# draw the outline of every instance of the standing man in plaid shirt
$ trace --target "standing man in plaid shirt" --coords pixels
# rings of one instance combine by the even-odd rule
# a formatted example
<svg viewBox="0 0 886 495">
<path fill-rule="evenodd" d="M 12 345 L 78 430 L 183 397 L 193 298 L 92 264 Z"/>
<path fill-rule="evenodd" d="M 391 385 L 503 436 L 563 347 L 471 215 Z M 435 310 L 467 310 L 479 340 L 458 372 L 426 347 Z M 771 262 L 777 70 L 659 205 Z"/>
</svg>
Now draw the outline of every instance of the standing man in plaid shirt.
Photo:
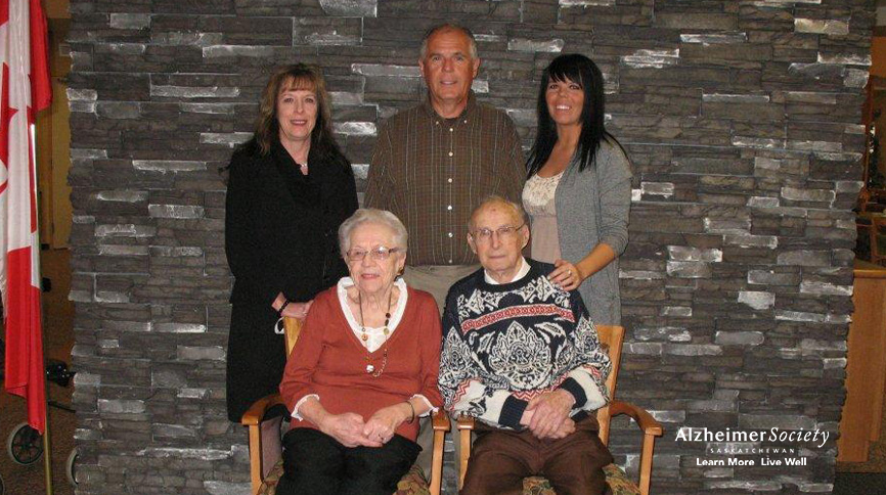
<svg viewBox="0 0 886 495">
<path fill-rule="evenodd" d="M 505 113 L 477 100 L 471 88 L 480 66 L 475 39 L 469 29 L 445 23 L 429 31 L 422 42 L 419 64 L 428 88 L 427 100 L 390 118 L 380 131 L 369 169 L 364 206 L 392 211 L 404 224 L 409 234 L 407 264 L 404 275 L 408 286 L 432 293 L 441 312 L 450 286 L 480 268 L 477 259 L 466 243 L 468 222 L 473 209 L 483 198 L 494 194 L 519 202 L 526 173 L 520 142 L 513 123 Z M 416 461 L 427 477 L 430 473 L 433 433 L 430 419 L 424 418 L 417 441 L 424 449 Z"/>
<path fill-rule="evenodd" d="M 466 28 L 445 23 L 431 30 L 422 42 L 419 64 L 428 88 L 427 100 L 390 118 L 381 129 L 369 169 L 365 206 L 391 211 L 403 221 L 409 234 L 408 257 L 404 277 L 409 286 L 432 293 L 441 311 L 448 291 L 454 282 L 477 270 L 477 259 L 465 243 L 468 222 L 473 208 L 486 196 L 497 195 L 519 202 L 526 172 L 521 146 L 513 122 L 505 113 L 478 101 L 471 89 L 473 79 L 478 75 L 480 63 L 473 34 Z"/>
</svg>

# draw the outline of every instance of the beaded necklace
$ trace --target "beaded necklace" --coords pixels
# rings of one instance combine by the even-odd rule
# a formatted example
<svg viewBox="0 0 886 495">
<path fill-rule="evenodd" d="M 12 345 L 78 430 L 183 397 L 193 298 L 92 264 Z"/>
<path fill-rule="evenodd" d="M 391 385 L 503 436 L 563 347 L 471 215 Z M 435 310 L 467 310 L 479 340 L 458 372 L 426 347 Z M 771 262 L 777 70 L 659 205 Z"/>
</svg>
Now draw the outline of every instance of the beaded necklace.
<svg viewBox="0 0 886 495">
<path fill-rule="evenodd" d="M 366 349 L 367 353 L 365 357 L 366 364 L 365 369 L 367 373 L 376 378 L 380 376 L 384 371 L 387 365 L 388 351 L 387 343 L 390 332 L 388 326 L 390 321 L 393 296 L 394 289 L 392 287 L 389 297 L 388 311 L 385 314 L 385 321 L 383 331 L 385 338 L 383 345 L 382 362 L 380 367 L 377 371 L 375 365 L 371 364 L 368 349 Z M 364 343 L 368 341 L 369 336 L 366 332 L 365 322 L 362 309 L 362 297 L 358 289 L 358 303 L 360 316 L 361 332 L 361 338 Z"/>
</svg>

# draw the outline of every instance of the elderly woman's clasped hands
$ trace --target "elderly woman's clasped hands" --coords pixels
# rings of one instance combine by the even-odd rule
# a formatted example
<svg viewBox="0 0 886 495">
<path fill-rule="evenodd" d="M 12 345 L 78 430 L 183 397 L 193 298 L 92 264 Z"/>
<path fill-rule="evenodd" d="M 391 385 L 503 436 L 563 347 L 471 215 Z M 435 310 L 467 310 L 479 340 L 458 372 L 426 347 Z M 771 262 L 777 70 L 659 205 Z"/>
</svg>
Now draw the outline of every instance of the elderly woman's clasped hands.
<svg viewBox="0 0 886 495">
<path fill-rule="evenodd" d="M 335 415 L 326 413 L 325 417 L 318 418 L 320 430 L 324 433 L 334 438 L 347 447 L 365 446 L 370 447 L 380 447 L 390 441 L 399 425 L 410 420 L 412 416 L 410 405 L 404 403 L 386 407 L 377 411 L 366 421 L 358 414 L 351 412 Z"/>
</svg>

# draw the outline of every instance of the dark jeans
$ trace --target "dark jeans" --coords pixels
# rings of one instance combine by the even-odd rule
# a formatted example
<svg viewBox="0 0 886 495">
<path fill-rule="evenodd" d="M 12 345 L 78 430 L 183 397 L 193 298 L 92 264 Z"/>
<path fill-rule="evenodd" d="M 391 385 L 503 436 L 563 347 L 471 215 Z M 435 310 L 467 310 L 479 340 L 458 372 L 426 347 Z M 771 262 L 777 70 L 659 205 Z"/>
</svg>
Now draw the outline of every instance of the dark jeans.
<svg viewBox="0 0 886 495">
<path fill-rule="evenodd" d="M 390 495 L 397 491 L 397 483 L 409 470 L 422 448 L 415 443 L 397 434 L 381 448 L 358 447 L 348 448 L 326 434 L 310 428 L 295 428 L 286 433 L 283 439 L 284 451 L 283 455 L 285 475 L 277 486 L 277 495 Z"/>
<path fill-rule="evenodd" d="M 574 433 L 561 440 L 539 440 L 527 429 L 523 431 L 499 430 L 477 422 L 476 436 L 466 474 L 462 495 L 523 495 L 523 478 L 531 476 L 543 476 L 549 480 L 557 495 L 598 495 L 610 492 L 602 468 L 614 461 L 611 454 L 598 437 L 598 424 L 595 417 L 591 416 L 578 422 Z"/>
</svg>

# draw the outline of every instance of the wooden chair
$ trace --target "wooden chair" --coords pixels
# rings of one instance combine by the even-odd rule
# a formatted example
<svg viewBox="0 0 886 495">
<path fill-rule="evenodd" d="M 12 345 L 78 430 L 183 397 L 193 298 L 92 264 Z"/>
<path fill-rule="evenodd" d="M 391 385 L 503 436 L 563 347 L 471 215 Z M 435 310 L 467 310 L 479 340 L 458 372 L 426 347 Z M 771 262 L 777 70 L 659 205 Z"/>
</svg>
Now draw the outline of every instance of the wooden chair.
<svg viewBox="0 0 886 495">
<path fill-rule="evenodd" d="M 250 468 L 252 491 L 253 495 L 269 493 L 274 491 L 283 471 L 282 456 L 265 476 L 262 455 L 262 446 L 261 423 L 266 413 L 273 407 L 280 405 L 286 406 L 279 394 L 272 394 L 261 399 L 253 404 L 241 418 L 241 425 L 248 427 Z M 397 494 L 405 493 L 414 494 L 422 493 L 424 488 L 432 495 L 439 495 L 441 490 L 444 440 L 445 434 L 450 428 L 449 418 L 441 411 L 433 416 L 434 438 L 432 460 L 432 475 L 429 487 L 424 481 L 419 470 L 415 467 L 401 480 Z M 302 320 L 286 317 L 284 321 L 286 353 L 289 355 L 297 341 L 301 330 Z"/>
<path fill-rule="evenodd" d="M 871 215 L 870 237 L 869 235 L 870 245 L 870 250 L 871 262 L 882 265 L 886 260 L 886 215 L 882 214 Z"/>
<path fill-rule="evenodd" d="M 608 350 L 613 369 L 605 382 L 612 402 L 597 411 L 597 417 L 600 429 L 599 436 L 603 443 L 608 446 L 610 431 L 610 420 L 612 416 L 626 414 L 636 422 L 644 434 L 640 459 L 639 484 L 632 483 L 625 476 L 623 470 L 612 464 L 603 469 L 615 495 L 630 494 L 649 495 L 650 491 L 653 454 L 655 438 L 663 434 L 663 427 L 647 411 L 631 404 L 614 400 L 624 334 L 624 328 L 620 326 L 597 326 L 600 344 Z M 474 417 L 463 416 L 458 418 L 459 439 L 461 448 L 459 488 L 463 485 L 471 450 L 471 434 L 474 427 Z M 546 479 L 537 477 L 524 479 L 524 493 L 554 493 Z"/>
<path fill-rule="evenodd" d="M 859 242 L 857 249 L 862 253 L 865 249 L 869 249 L 869 258 L 872 263 L 879 264 L 886 264 L 886 214 L 868 211 L 864 211 L 857 214 L 857 226 Z"/>
</svg>

